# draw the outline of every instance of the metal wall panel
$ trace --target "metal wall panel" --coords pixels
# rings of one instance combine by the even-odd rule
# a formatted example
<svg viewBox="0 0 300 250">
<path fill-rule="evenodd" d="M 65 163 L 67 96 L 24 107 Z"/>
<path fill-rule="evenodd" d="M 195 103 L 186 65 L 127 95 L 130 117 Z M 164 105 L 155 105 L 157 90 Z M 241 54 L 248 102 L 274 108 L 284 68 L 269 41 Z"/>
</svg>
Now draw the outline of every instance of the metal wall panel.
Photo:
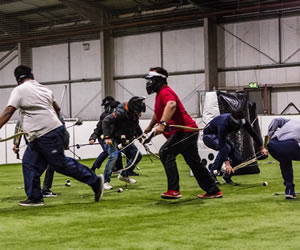
<svg viewBox="0 0 300 250">
<path fill-rule="evenodd" d="M 266 64 L 274 63 L 273 60 L 278 61 L 279 57 L 278 46 L 278 19 L 270 19 L 272 20 L 257 21 L 241 23 L 229 24 L 224 26 L 225 31 L 219 28 L 219 32 L 225 32 L 225 47 L 224 52 L 220 51 L 219 56 L 221 58 L 225 57 L 226 67 L 243 66 Z"/>
<path fill-rule="evenodd" d="M 163 32 L 163 64 L 165 68 L 169 71 L 180 71 L 195 70 L 204 69 L 204 48 L 203 31 L 203 27 L 199 28 L 196 28 Z"/>
<path fill-rule="evenodd" d="M 13 59 L 13 57 L 9 56 L 0 63 L 0 86 L 7 85 L 12 85 L 16 84 L 15 78 L 14 75 L 14 70 L 18 65 L 18 57 L 17 57 Z M 4 57 L 8 52 L 8 51 L 6 52 L 0 52 L 0 59 Z M 15 54 L 14 52 L 13 54 Z"/>
<path fill-rule="evenodd" d="M 281 20 L 282 34 L 282 53 L 283 61 L 288 62 L 299 62 L 300 60 L 300 54 L 299 50 L 300 44 L 300 35 L 299 31 L 300 27 L 300 17 L 291 17 L 287 18 L 282 18 Z"/>
<path fill-rule="evenodd" d="M 137 74 L 146 74 L 149 68 L 154 66 L 158 66 L 161 64 L 160 41 L 160 33 L 148 33 L 150 34 L 137 35 L 133 36 L 121 37 L 114 39 L 115 57 L 115 75 L 117 76 Z"/>
<path fill-rule="evenodd" d="M 100 50 L 100 40 L 94 40 L 92 41 L 87 41 L 81 42 L 71 43 L 71 79 L 75 79 L 98 78 L 102 75 L 100 71 L 101 67 L 100 57 L 101 59 Z M 86 48 L 89 47 L 89 49 Z"/>
<path fill-rule="evenodd" d="M 97 81 L 93 82 L 72 83 L 71 88 L 71 92 L 72 100 L 71 98 L 72 112 L 72 117 L 80 118 L 84 120 L 98 120 L 101 112 L 103 112 L 102 106 L 100 106 L 102 102 L 102 93 L 101 82 Z"/>
<path fill-rule="evenodd" d="M 33 72 L 36 78 L 39 82 L 54 81 L 68 80 L 68 44 L 59 44 L 61 45 L 56 45 L 41 47 L 33 48 L 32 52 L 33 62 Z"/>
</svg>

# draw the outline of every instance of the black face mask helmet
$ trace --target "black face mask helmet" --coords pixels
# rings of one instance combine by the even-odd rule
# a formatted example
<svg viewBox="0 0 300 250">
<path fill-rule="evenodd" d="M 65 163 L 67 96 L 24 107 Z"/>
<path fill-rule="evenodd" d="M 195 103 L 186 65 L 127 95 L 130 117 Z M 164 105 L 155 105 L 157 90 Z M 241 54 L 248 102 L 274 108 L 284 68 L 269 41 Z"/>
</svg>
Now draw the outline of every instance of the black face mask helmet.
<svg viewBox="0 0 300 250">
<path fill-rule="evenodd" d="M 104 108 L 106 112 L 110 113 L 111 109 L 111 105 L 115 102 L 115 99 L 111 96 L 106 96 L 103 100 L 101 106 L 104 106 Z"/>
<path fill-rule="evenodd" d="M 145 98 L 143 97 L 138 96 L 134 96 L 129 100 L 127 106 L 128 104 L 128 111 L 133 114 L 138 114 L 146 111 Z"/>
<path fill-rule="evenodd" d="M 147 92 L 149 95 L 155 92 L 158 93 L 162 85 L 167 83 L 168 72 L 164 69 L 160 67 L 155 67 L 157 68 L 150 68 L 150 72 L 144 77 L 147 81 L 148 80 L 146 84 L 146 88 Z"/>
<path fill-rule="evenodd" d="M 23 65 L 19 65 L 19 66 L 15 68 L 14 73 L 14 75 L 18 84 L 18 85 L 22 83 L 24 79 L 31 78 L 29 79 L 34 79 L 34 77 L 32 73 L 32 69 L 30 67 Z"/>
<path fill-rule="evenodd" d="M 238 110 L 239 111 L 232 111 L 230 119 L 230 124 L 234 131 L 238 131 L 245 122 L 245 117 L 242 111 Z"/>
</svg>

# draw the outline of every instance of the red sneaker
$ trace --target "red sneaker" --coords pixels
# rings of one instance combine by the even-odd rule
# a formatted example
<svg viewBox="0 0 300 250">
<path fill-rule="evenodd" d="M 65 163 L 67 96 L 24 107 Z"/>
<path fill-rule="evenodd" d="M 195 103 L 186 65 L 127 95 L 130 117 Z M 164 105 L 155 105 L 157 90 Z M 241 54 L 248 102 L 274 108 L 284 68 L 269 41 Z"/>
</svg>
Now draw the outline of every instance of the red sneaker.
<svg viewBox="0 0 300 250">
<path fill-rule="evenodd" d="M 221 191 L 220 191 L 215 194 L 209 194 L 207 193 L 203 195 L 198 195 L 198 198 L 222 198 L 223 196 Z"/>
<path fill-rule="evenodd" d="M 166 192 L 161 194 L 161 197 L 165 199 L 178 199 L 182 197 L 181 193 L 179 191 L 173 190 L 169 190 Z"/>
</svg>

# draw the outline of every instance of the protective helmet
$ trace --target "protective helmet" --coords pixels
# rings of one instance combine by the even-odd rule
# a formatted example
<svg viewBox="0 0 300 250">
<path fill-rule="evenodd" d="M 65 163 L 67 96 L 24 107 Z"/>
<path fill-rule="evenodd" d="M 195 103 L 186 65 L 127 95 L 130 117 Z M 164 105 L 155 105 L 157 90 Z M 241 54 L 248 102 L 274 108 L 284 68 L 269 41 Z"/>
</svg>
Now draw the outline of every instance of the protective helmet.
<svg viewBox="0 0 300 250">
<path fill-rule="evenodd" d="M 115 101 L 115 99 L 111 96 L 106 96 L 103 100 L 101 106 L 106 106 L 110 105 L 110 103 Z"/>
<path fill-rule="evenodd" d="M 20 84 L 23 80 L 27 78 L 34 79 L 34 77 L 32 73 L 32 69 L 30 67 L 23 65 L 19 65 L 19 66 L 15 68 L 14 73 L 14 75 L 18 84 Z"/>
<path fill-rule="evenodd" d="M 149 95 L 155 92 L 158 93 L 160 89 L 160 88 L 163 84 L 167 84 L 167 81 L 168 73 L 164 68 L 158 67 L 154 67 L 156 68 L 150 68 L 150 70 L 149 72 L 144 78 L 148 80 L 146 84 L 146 88 L 147 92 Z"/>
<path fill-rule="evenodd" d="M 127 106 L 128 104 L 128 111 L 133 114 L 135 113 L 139 113 L 147 111 L 146 110 L 146 106 L 144 100 L 145 102 L 145 97 L 135 96 L 129 100 Z"/>
<path fill-rule="evenodd" d="M 241 110 L 236 110 L 231 112 L 231 116 L 235 119 L 241 119 L 245 118 L 245 116 Z"/>
</svg>

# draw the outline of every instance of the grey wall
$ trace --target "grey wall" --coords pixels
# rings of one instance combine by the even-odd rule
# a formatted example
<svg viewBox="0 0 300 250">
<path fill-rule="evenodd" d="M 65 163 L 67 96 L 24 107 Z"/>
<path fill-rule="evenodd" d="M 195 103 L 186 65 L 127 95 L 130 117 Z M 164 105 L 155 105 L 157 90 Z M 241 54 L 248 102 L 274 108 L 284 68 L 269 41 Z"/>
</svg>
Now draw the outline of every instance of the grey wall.
<svg viewBox="0 0 300 250">
<path fill-rule="evenodd" d="M 222 25 L 218 25 L 219 50 L 218 55 L 220 68 L 237 67 L 249 67 L 251 69 L 220 72 L 219 77 L 222 86 L 239 88 L 247 86 L 249 82 L 255 81 L 262 85 L 284 86 L 286 84 L 292 84 L 297 85 L 295 89 L 274 90 L 271 95 L 272 113 L 279 114 L 291 100 L 300 110 L 300 100 L 297 96 L 300 91 L 299 81 L 300 75 L 299 67 L 286 67 L 270 69 L 256 69 L 251 67 L 265 65 L 275 65 L 279 63 L 300 63 L 300 41 L 299 36 L 300 17 L 289 17 L 289 18 L 273 19 Z M 169 84 L 177 93 L 182 100 L 189 113 L 194 116 L 198 116 L 198 101 L 197 90 L 204 90 L 204 74 L 199 72 L 204 71 L 204 56 L 203 27 L 151 33 L 114 38 L 114 45 L 116 98 L 121 101 L 126 101 L 133 95 L 143 95 L 147 97 L 147 111 L 143 118 L 150 118 L 152 114 L 154 95 L 148 96 L 145 90 L 145 80 L 141 78 L 152 66 L 163 66 L 171 73 Z M 101 56 L 99 40 L 93 40 L 33 48 L 33 70 L 37 80 L 48 85 L 54 92 L 57 102 L 63 106 L 63 112 L 66 117 L 80 117 L 86 120 L 97 120 L 102 109 L 99 105 L 103 97 L 103 85 L 101 81 Z M 14 85 L 13 69 L 18 65 L 17 57 L 3 67 L 7 60 L 0 63 L 0 86 Z M 6 105 L 11 89 L 0 88 L 0 110 L 3 110 Z M 90 43 L 90 50 L 84 50 L 83 43 Z M 6 52 L 1 52 L 0 59 L 4 56 Z M 18 118 L 16 113 L 14 119 Z"/>
</svg>

